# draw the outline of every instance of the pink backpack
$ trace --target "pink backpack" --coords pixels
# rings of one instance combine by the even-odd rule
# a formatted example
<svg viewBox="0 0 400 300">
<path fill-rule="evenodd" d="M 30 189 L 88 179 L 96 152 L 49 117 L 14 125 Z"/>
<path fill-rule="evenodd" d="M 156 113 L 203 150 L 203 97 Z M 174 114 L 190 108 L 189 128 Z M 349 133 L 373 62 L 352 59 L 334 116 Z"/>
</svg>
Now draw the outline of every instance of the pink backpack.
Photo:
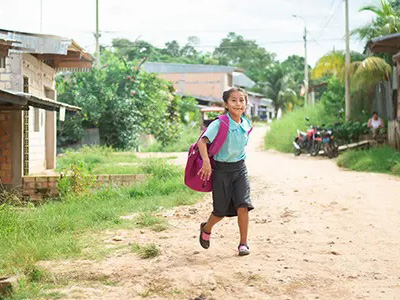
<svg viewBox="0 0 400 300">
<path fill-rule="evenodd" d="M 211 192 L 213 188 L 212 185 L 212 174 L 209 181 L 204 181 L 197 175 L 202 166 L 202 159 L 199 152 L 198 147 L 198 142 L 203 136 L 207 128 L 205 128 L 195 144 L 192 144 L 189 150 L 187 163 L 185 170 L 185 177 L 184 181 L 186 186 L 193 190 L 201 192 Z M 214 169 L 215 165 L 214 156 L 219 152 L 225 141 L 228 133 L 229 127 L 229 119 L 227 115 L 218 116 L 220 123 L 218 132 L 214 140 L 211 144 L 207 145 L 212 169 Z"/>
</svg>

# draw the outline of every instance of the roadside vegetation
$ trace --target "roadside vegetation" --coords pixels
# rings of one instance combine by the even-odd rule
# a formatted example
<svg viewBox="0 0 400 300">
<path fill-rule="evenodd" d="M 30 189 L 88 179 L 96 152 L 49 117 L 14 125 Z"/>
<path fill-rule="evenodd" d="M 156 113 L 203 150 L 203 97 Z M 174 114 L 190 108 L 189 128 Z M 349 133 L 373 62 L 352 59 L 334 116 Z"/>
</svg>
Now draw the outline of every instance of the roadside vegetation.
<svg viewBox="0 0 400 300">
<path fill-rule="evenodd" d="M 59 158 L 60 170 L 73 170 L 80 175 L 75 177 L 82 180 L 91 176 L 98 170 L 106 169 L 108 173 L 118 173 L 120 168 L 119 163 L 136 163 L 127 173 L 140 173 L 149 175 L 147 180 L 125 188 L 105 187 L 101 189 L 95 190 L 88 184 L 84 186 L 79 182 L 69 179 L 65 182 L 60 182 L 61 197 L 37 206 L 26 205 L 22 207 L 17 207 L 6 204 L 0 205 L 0 277 L 17 274 L 22 275 L 21 288 L 20 293 L 36 293 L 43 292 L 39 283 L 43 277 L 42 287 L 45 287 L 45 276 L 32 280 L 32 274 L 41 274 L 34 263 L 43 260 L 74 258 L 80 257 L 87 258 L 95 257 L 104 251 L 103 247 L 97 247 L 88 241 L 92 240 L 90 236 L 95 235 L 105 229 L 145 227 L 157 231 L 165 230 L 169 224 L 162 218 L 156 217 L 155 213 L 161 210 L 175 206 L 192 204 L 199 198 L 199 194 L 192 192 L 184 186 L 182 178 L 183 170 L 177 166 L 173 166 L 164 159 L 147 159 L 141 160 L 131 153 L 122 153 L 114 152 L 109 148 L 85 148 L 77 152 L 69 151 Z M 139 255 L 146 257 L 158 255 L 157 247 L 151 246 L 140 246 Z M 122 220 L 121 216 L 126 214 L 137 214 L 136 218 Z M 70 187 L 79 183 L 80 188 L 75 190 Z M 11 299 L 19 299 L 16 293 Z"/>
<path fill-rule="evenodd" d="M 195 143 L 200 134 L 200 127 L 197 123 L 193 126 L 187 126 L 183 131 L 177 141 L 173 143 L 170 143 L 164 146 L 163 144 L 158 141 L 145 148 L 141 149 L 142 152 L 184 152 L 188 151 L 191 144 Z"/>
<path fill-rule="evenodd" d="M 357 171 L 385 173 L 400 176 L 400 152 L 395 150 L 389 146 L 380 147 L 374 148 L 367 150 L 356 150 L 348 151 L 340 155 L 337 161 L 338 165 L 345 168 Z"/>
<path fill-rule="evenodd" d="M 296 109 L 290 113 L 285 114 L 281 119 L 271 122 L 270 129 L 265 138 L 265 145 L 267 149 L 272 149 L 283 152 L 293 152 L 293 147 L 292 142 L 297 133 L 297 129 L 304 131 L 309 127 L 308 124 L 332 124 L 335 120 L 332 116 L 326 115 L 324 107 L 320 102 L 317 105 Z M 304 119 L 308 116 L 310 120 L 309 122 Z"/>
</svg>

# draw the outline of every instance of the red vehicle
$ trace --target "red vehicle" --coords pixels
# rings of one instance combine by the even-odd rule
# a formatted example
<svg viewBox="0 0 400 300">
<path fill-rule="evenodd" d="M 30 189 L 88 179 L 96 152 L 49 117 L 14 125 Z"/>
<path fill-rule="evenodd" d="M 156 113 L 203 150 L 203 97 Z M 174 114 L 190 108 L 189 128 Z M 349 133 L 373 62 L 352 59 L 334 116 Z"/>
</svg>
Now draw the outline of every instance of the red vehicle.
<svg viewBox="0 0 400 300">
<path fill-rule="evenodd" d="M 313 125 L 311 125 L 309 131 L 308 129 L 306 133 L 299 130 L 297 130 L 297 136 L 293 142 L 294 150 L 294 155 L 297 156 L 303 153 L 308 152 L 310 155 L 315 156 L 319 153 L 321 147 L 322 141 L 321 134 L 320 132 L 321 128 Z M 308 122 L 309 120 L 307 117 L 306 119 Z"/>
</svg>

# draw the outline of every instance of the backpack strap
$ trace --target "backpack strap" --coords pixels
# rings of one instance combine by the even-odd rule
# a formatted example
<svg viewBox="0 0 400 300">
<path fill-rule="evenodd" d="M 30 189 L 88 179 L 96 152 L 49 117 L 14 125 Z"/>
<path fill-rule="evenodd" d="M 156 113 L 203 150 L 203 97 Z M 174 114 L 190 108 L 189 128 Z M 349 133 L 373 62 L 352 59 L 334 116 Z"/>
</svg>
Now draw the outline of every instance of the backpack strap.
<svg viewBox="0 0 400 300">
<path fill-rule="evenodd" d="M 229 119 L 227 115 L 222 115 L 217 117 L 220 121 L 219 129 L 217 134 L 209 149 L 209 155 L 212 156 L 216 155 L 218 153 L 225 142 L 229 129 Z"/>
</svg>

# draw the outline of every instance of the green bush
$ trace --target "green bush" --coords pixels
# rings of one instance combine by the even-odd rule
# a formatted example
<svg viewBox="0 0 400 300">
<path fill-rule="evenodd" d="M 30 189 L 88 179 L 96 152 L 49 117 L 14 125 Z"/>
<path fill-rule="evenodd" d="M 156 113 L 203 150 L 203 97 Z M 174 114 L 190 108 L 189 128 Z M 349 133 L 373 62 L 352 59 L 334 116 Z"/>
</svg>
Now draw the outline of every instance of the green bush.
<svg viewBox="0 0 400 300">
<path fill-rule="evenodd" d="M 325 109 L 325 113 L 336 117 L 338 122 L 344 119 L 345 99 L 345 87 L 343 82 L 339 79 L 335 77 L 330 77 L 328 80 L 327 90 L 322 94 L 321 101 Z"/>
<path fill-rule="evenodd" d="M 355 121 L 353 122 L 347 122 L 336 125 L 332 125 L 328 127 L 333 128 L 334 132 L 334 136 L 335 136 L 337 140 L 339 145 L 354 142 L 358 142 L 359 140 L 359 136 L 367 134 L 371 131 L 370 130 L 367 126 L 367 122 L 362 123 L 362 122 Z"/>
<path fill-rule="evenodd" d="M 400 152 L 395 150 L 388 146 L 383 147 L 379 147 L 366 150 L 354 150 L 345 152 L 339 156 L 337 162 L 339 166 L 358 171 L 363 171 L 383 173 L 387 173 L 396 175 L 400 176 Z"/>
</svg>

